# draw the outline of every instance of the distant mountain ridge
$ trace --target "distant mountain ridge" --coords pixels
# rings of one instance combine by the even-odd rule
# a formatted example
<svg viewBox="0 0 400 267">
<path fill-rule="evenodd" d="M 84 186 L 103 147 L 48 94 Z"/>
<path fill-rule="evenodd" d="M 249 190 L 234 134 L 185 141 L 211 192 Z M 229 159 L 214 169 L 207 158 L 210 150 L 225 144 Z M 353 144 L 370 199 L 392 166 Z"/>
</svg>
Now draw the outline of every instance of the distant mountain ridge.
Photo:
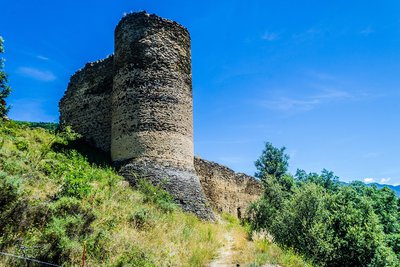
<svg viewBox="0 0 400 267">
<path fill-rule="evenodd" d="M 374 185 L 378 188 L 380 189 L 386 187 L 390 188 L 392 190 L 396 193 L 397 197 L 400 197 L 400 185 L 395 186 L 393 185 L 384 184 L 374 183 L 368 183 L 367 185 L 371 186 Z"/>
<path fill-rule="evenodd" d="M 394 185 L 382 184 L 374 182 L 375 183 L 364 183 L 365 185 L 370 186 L 375 186 L 379 189 L 383 189 L 381 188 L 387 187 L 393 191 L 395 192 L 396 196 L 400 198 L 400 185 Z M 339 183 L 342 185 L 349 185 L 353 182 L 346 182 L 340 181 Z"/>
</svg>

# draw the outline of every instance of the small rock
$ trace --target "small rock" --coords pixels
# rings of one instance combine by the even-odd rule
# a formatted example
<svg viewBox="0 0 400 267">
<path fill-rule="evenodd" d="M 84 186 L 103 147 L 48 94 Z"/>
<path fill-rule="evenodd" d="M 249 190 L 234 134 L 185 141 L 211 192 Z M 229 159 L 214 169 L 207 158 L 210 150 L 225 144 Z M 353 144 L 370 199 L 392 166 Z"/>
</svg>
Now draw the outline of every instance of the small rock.
<svg viewBox="0 0 400 267">
<path fill-rule="evenodd" d="M 120 181 L 118 185 L 123 188 L 126 188 L 130 186 L 129 182 L 127 181 Z"/>
</svg>

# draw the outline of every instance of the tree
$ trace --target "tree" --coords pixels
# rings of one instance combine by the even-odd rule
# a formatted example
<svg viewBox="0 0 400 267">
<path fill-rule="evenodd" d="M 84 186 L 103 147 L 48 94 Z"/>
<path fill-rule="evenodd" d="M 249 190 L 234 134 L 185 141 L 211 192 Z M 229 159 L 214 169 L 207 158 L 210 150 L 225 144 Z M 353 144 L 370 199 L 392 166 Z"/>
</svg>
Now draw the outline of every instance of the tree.
<svg viewBox="0 0 400 267">
<path fill-rule="evenodd" d="M 349 266 L 356 267 L 360 266 L 376 267 L 384 266 L 391 267 L 400 266 L 400 201 L 394 192 L 388 188 L 379 189 L 375 186 L 368 186 L 360 182 L 354 182 L 348 185 L 340 183 L 338 177 L 332 172 L 325 169 L 320 173 L 309 173 L 299 169 L 294 177 L 287 173 L 288 161 L 289 157 L 284 153 L 285 148 L 275 148 L 271 143 L 267 143 L 259 159 L 255 162 L 257 169 L 256 177 L 260 179 L 264 187 L 264 193 L 260 199 L 251 205 L 249 220 L 253 230 L 267 230 L 278 244 L 301 253 L 318 266 L 344 267 Z"/>
<path fill-rule="evenodd" d="M 325 263 L 328 266 L 399 266 L 398 260 L 393 257 L 394 251 L 388 247 L 385 241 L 385 234 L 378 215 L 374 211 L 374 201 L 369 197 L 361 194 L 355 189 L 350 186 L 341 186 L 336 193 L 330 194 L 330 200 L 327 208 L 331 217 L 326 223 L 326 227 L 335 232 L 335 238 L 332 243 L 335 249 L 331 253 L 331 259 Z"/>
<path fill-rule="evenodd" d="M 278 148 L 274 147 L 271 143 L 267 142 L 263 151 L 259 159 L 255 163 L 257 170 L 255 176 L 263 181 L 267 177 L 272 175 L 276 177 L 280 183 L 282 176 L 287 172 L 289 156 L 285 152 L 285 147 Z"/>
<path fill-rule="evenodd" d="M 334 237 L 334 233 L 326 226 L 330 215 L 327 209 L 327 204 L 329 196 L 321 186 L 313 183 L 306 183 L 303 187 L 294 189 L 292 196 L 284 201 L 282 209 L 277 213 L 269 230 L 274 237 L 276 242 L 286 247 L 290 247 L 312 259 L 317 263 L 321 263 L 326 261 L 325 257 L 329 258 L 334 248 L 332 241 Z"/>
<path fill-rule="evenodd" d="M 285 147 L 279 148 L 274 147 L 271 143 L 267 142 L 261 156 L 255 163 L 257 170 L 255 176 L 260 179 L 264 187 L 264 193 L 261 199 L 250 206 L 249 212 L 254 229 L 269 229 L 275 217 L 277 212 L 279 212 L 285 199 L 290 196 L 292 188 L 294 185 L 294 180 L 292 176 L 287 173 L 288 162 L 289 156 L 284 153 Z"/>
<path fill-rule="evenodd" d="M 272 220 L 272 225 L 267 229 L 274 237 L 276 242 L 286 247 L 290 247 L 305 255 L 319 266 L 343 267 L 348 266 L 356 267 L 360 266 L 400 266 L 394 250 L 385 242 L 385 234 L 378 215 L 374 211 L 372 198 L 361 195 L 354 189 L 349 186 L 340 187 L 335 191 L 330 191 L 319 184 L 309 181 L 294 189 L 291 197 L 284 200 L 282 207 Z"/>
<path fill-rule="evenodd" d="M 316 173 L 308 173 L 308 174 L 303 170 L 298 169 L 295 175 L 295 179 L 298 184 L 314 183 L 319 185 L 329 191 L 336 191 L 339 187 L 340 186 L 339 182 L 339 178 L 331 171 L 329 171 L 325 169 L 323 169 L 320 175 Z"/>
<path fill-rule="evenodd" d="M 289 197 L 289 192 L 285 191 L 283 186 L 279 183 L 275 176 L 270 175 L 263 178 L 264 192 L 262 197 L 257 201 L 251 204 L 249 208 L 249 213 L 251 216 L 252 225 L 255 230 L 265 229 L 269 229 L 272 224 L 273 220 L 275 219 L 276 213 L 280 211 L 285 198 Z"/>
<path fill-rule="evenodd" d="M 5 118 L 5 117 L 8 112 L 10 108 L 7 104 L 5 100 L 9 95 L 11 91 L 11 89 L 7 84 L 7 74 L 3 71 L 4 63 L 4 59 L 0 57 L 0 119 Z M 0 35 L 0 54 L 5 52 L 4 51 L 4 47 L 3 45 L 4 41 L 2 37 Z"/>
</svg>

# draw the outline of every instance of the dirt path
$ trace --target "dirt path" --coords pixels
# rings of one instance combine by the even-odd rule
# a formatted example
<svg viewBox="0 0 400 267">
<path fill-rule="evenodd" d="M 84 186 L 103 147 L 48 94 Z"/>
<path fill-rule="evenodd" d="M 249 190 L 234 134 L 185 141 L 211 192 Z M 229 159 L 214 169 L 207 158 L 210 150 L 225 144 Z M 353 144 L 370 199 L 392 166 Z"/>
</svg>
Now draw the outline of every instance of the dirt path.
<svg viewBox="0 0 400 267">
<path fill-rule="evenodd" d="M 208 264 L 206 267 L 229 267 L 248 266 L 246 265 L 241 265 L 232 263 L 233 261 L 234 254 L 238 252 L 236 251 L 235 250 L 235 240 L 232 231 L 229 231 L 225 233 L 224 238 L 224 245 L 219 249 L 218 253 L 218 257 Z M 259 267 L 280 267 L 279 265 L 267 264 L 263 265 Z"/>
<path fill-rule="evenodd" d="M 232 262 L 232 257 L 234 254 L 234 239 L 232 234 L 229 230 L 224 236 L 224 244 L 219 250 L 218 257 L 206 266 L 209 267 L 218 267 L 231 266 L 235 266 Z"/>
</svg>

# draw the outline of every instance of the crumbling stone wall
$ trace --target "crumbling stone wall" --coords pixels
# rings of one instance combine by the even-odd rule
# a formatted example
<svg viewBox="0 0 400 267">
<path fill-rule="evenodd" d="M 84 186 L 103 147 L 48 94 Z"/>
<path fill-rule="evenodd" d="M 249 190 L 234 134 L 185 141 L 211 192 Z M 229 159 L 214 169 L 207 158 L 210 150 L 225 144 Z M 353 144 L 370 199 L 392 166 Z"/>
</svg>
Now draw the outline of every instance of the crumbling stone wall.
<svg viewBox="0 0 400 267">
<path fill-rule="evenodd" d="M 101 149 L 106 152 L 110 151 L 111 139 L 111 94 L 113 86 L 113 55 L 103 60 L 86 64 L 84 68 L 76 72 L 71 78 L 66 92 L 59 104 L 60 114 L 60 122 L 61 126 L 69 125 L 78 133 L 82 135 L 94 146 Z"/>
<path fill-rule="evenodd" d="M 66 92 L 59 104 L 61 126 L 70 126 L 96 147 L 110 153 L 113 161 L 118 168 L 121 175 L 134 184 L 137 173 L 156 184 L 161 182 L 165 189 L 169 191 L 184 210 L 192 212 L 201 218 L 214 220 L 214 215 L 211 208 L 237 215 L 238 209 L 244 212 L 248 204 L 260 195 L 259 184 L 252 178 L 243 174 L 237 174 L 223 166 L 199 159 L 194 160 L 193 137 L 192 78 L 191 73 L 190 37 L 188 30 L 176 23 L 145 12 L 128 14 L 120 21 L 115 30 L 115 54 L 104 60 L 88 64 L 81 70 L 72 76 Z"/>
<path fill-rule="evenodd" d="M 219 212 L 226 212 L 239 217 L 244 216 L 250 203 L 256 201 L 262 195 L 263 189 L 261 183 L 253 177 L 242 173 L 236 173 L 232 170 L 222 165 L 196 157 L 194 161 L 196 172 L 200 179 L 204 191 L 213 209 Z"/>
</svg>

